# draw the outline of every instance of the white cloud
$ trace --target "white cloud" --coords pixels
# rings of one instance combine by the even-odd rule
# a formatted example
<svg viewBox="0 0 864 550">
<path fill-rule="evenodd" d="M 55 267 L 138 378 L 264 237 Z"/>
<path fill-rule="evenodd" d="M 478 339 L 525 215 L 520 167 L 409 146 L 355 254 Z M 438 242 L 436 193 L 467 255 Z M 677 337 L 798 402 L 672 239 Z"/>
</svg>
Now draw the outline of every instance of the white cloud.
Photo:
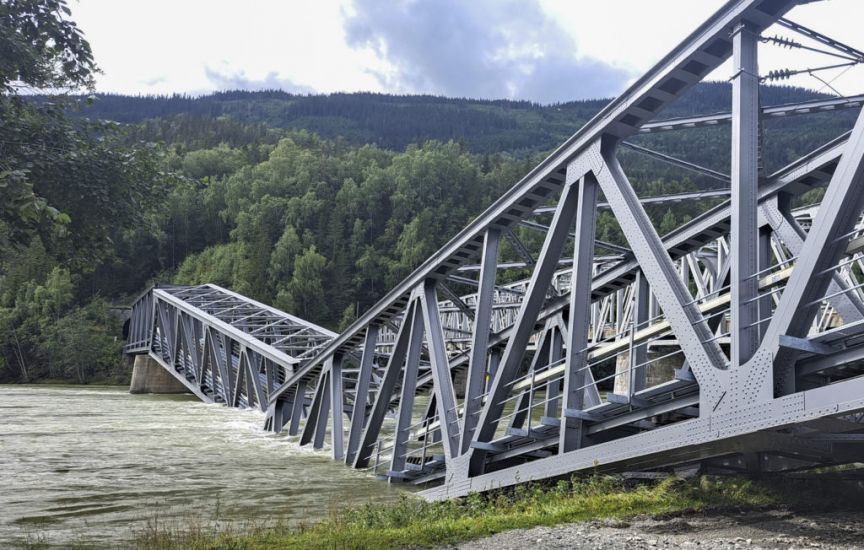
<svg viewBox="0 0 864 550">
<path fill-rule="evenodd" d="M 354 0 L 354 13 L 346 19 L 348 45 L 371 50 L 391 64 L 390 70 L 375 74 L 385 88 L 414 93 L 423 92 L 452 96 L 529 99 L 547 103 L 558 101 L 609 96 L 620 91 L 631 75 L 629 71 L 611 65 L 599 59 L 580 55 L 574 39 L 535 2 L 528 0 L 446 0 L 428 1 Z"/>
<path fill-rule="evenodd" d="M 72 3 L 73 18 L 84 31 L 104 72 L 97 80 L 98 90 L 127 93 L 200 93 L 235 85 L 251 87 L 278 85 L 290 90 L 442 93 L 491 97 L 513 96 L 545 101 L 618 93 L 628 79 L 645 71 L 725 2 L 721 0 L 540 0 L 538 5 L 529 0 L 392 0 L 385 9 L 369 0 L 318 0 L 311 2 L 296 0 L 82 0 Z M 789 16 L 833 37 L 864 48 L 859 38 L 864 5 L 860 0 L 835 0 L 800 6 Z M 760 70 L 825 65 L 825 57 L 802 54 L 766 45 L 761 50 Z M 833 82 L 842 93 L 864 92 L 864 68 L 855 68 Z M 806 74 L 786 83 L 818 88 L 822 85 Z M 711 75 L 721 80 L 729 77 L 728 65 Z M 836 71 L 823 74 L 829 80 L 840 73 Z"/>
</svg>

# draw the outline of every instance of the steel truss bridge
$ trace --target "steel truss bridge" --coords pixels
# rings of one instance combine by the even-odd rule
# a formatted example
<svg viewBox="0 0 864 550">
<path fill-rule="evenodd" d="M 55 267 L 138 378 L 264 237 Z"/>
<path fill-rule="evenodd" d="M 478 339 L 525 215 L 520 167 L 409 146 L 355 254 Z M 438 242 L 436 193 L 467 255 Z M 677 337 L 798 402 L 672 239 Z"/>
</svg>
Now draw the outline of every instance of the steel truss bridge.
<svg viewBox="0 0 864 550">
<path fill-rule="evenodd" d="M 864 115 L 859 114 L 852 130 L 775 172 L 767 174 L 762 161 L 763 123 L 772 119 L 862 107 L 864 96 L 831 98 L 794 105 L 761 106 L 757 55 L 768 27 L 777 24 L 851 64 L 864 62 L 864 53 L 785 18 L 795 0 L 736 0 L 728 3 L 344 332 L 335 333 L 213 285 L 152 288 L 134 304 L 127 354 L 148 354 L 204 401 L 262 410 L 269 430 L 299 437 L 299 444 L 329 449 L 333 458 L 391 481 L 423 485 L 426 498 L 440 499 L 593 469 L 608 471 L 672 471 L 697 465 L 707 471 L 783 472 L 864 460 L 864 174 Z M 616 155 L 622 146 L 722 182 L 722 189 L 663 197 L 639 198 Z M 625 141 L 643 134 L 731 126 L 731 165 L 728 175 Z M 731 57 L 732 67 L 732 112 L 657 121 L 655 115 Z M 710 199 L 726 201 L 661 238 L 645 212 L 646 204 Z M 604 243 L 595 239 L 595 221 L 604 208 L 613 213 L 629 246 Z M 521 224 L 544 234 L 542 249 L 535 258 L 512 231 Z M 507 240 L 523 261 L 499 262 L 502 239 Z M 518 283 L 500 284 L 511 269 L 530 271 L 530 277 Z M 821 202 L 796 208 L 813 189 L 824 190 Z"/>
</svg>

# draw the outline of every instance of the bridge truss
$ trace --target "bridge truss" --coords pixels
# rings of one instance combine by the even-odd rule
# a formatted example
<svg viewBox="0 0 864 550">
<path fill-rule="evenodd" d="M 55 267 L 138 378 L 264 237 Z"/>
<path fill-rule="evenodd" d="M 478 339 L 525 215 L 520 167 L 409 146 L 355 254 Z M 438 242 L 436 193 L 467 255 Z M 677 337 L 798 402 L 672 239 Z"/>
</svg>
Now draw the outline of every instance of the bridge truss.
<svg viewBox="0 0 864 550">
<path fill-rule="evenodd" d="M 299 444 L 330 448 L 334 458 L 392 481 L 423 485 L 426 498 L 445 498 L 588 470 L 667 470 L 697 465 L 708 470 L 781 472 L 864 459 L 864 222 L 864 115 L 859 114 L 852 130 L 771 174 L 762 163 L 763 122 L 783 117 L 861 107 L 863 96 L 768 107 L 760 106 L 757 54 L 765 30 L 777 23 L 859 63 L 864 54 L 783 18 L 797 2 L 790 0 L 732 0 L 345 331 L 339 335 L 215 286 L 153 288 L 135 304 L 128 353 L 149 353 L 203 399 L 265 410 L 268 429 L 300 437 Z M 617 156 L 622 146 L 722 182 L 724 189 L 640 200 Z M 625 141 L 641 134 L 730 126 L 731 167 L 728 175 Z M 731 57 L 733 97 L 731 113 L 654 121 L 659 112 Z M 646 204 L 721 198 L 729 199 L 661 238 L 645 211 Z M 610 209 L 629 245 L 605 244 L 594 235 L 599 210 Z M 542 232 L 545 240 L 537 257 L 512 232 L 519 224 Z M 500 262 L 502 240 L 520 254 L 521 262 Z M 513 268 L 531 274 L 519 283 L 501 284 Z M 825 191 L 820 203 L 794 208 L 816 190 Z"/>
<path fill-rule="evenodd" d="M 220 287 L 208 284 L 194 287 L 172 286 L 154 287 L 143 294 L 133 305 L 126 354 L 148 354 L 204 402 L 225 404 L 236 407 L 256 407 L 266 412 L 269 401 L 275 392 L 293 373 L 303 360 L 313 357 L 320 348 L 336 336 L 333 332 Z"/>
</svg>

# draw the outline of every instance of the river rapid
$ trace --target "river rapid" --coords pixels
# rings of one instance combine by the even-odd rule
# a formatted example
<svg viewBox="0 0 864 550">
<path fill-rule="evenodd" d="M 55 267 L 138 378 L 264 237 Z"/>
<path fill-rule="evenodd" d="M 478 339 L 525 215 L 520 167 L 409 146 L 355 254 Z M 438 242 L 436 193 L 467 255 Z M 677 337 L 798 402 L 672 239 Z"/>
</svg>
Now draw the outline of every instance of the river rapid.
<svg viewBox="0 0 864 550">
<path fill-rule="evenodd" d="M 331 460 L 328 454 L 300 448 L 292 438 L 263 431 L 263 413 L 200 403 L 191 396 L 130 395 L 124 387 L 0 385 L 0 549 L 38 542 L 61 547 L 76 544 L 99 547 L 121 547 L 134 536 L 158 524 L 240 524 L 251 521 L 311 521 L 325 517 L 340 506 L 396 500 L 402 491 Z"/>
</svg>

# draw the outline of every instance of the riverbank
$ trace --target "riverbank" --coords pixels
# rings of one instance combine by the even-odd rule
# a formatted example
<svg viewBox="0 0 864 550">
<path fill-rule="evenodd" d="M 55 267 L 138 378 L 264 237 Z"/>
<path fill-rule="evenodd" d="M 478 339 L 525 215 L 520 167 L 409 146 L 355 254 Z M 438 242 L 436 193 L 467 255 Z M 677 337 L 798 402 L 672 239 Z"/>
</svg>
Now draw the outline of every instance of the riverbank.
<svg viewBox="0 0 864 550">
<path fill-rule="evenodd" d="M 466 548 L 480 542 L 487 548 L 517 548 L 536 544 L 543 537 L 528 529 L 602 520 L 624 521 L 636 517 L 657 517 L 710 512 L 753 514 L 763 510 L 832 509 L 840 503 L 852 510 L 864 502 L 856 485 L 842 485 L 827 491 L 822 480 L 749 481 L 744 479 L 703 477 L 689 480 L 670 478 L 657 484 L 628 487 L 621 479 L 603 476 L 545 486 L 522 486 L 513 491 L 482 496 L 476 495 L 448 502 L 429 503 L 407 496 L 395 504 L 369 505 L 332 514 L 330 518 L 315 524 L 291 528 L 284 525 L 250 525 L 245 528 L 217 532 L 203 525 L 153 524 L 136 539 L 137 548 L 148 550 L 232 548 L 237 549 L 283 548 L 363 548 L 446 547 L 472 541 Z M 613 544 L 627 545 L 626 536 Z M 604 547 L 603 541 L 599 539 L 592 547 Z M 563 546 L 572 546 L 573 540 L 565 539 Z M 522 536 L 511 540 L 510 534 Z"/>
<path fill-rule="evenodd" d="M 658 548 L 674 548 L 712 550 L 741 548 L 754 549 L 774 549 L 829 548 L 833 550 L 858 550 L 864 537 L 864 511 L 853 511 L 822 513 L 779 508 L 766 510 L 737 510 L 714 512 L 710 511 L 669 514 L 657 517 L 643 516 L 624 520 L 618 519 L 566 524 L 560 526 L 513 530 L 459 545 L 459 549 L 482 550 L 513 550 L 531 547 L 539 549 L 573 549 L 578 550 L 620 548 L 630 550 L 652 550 Z"/>
</svg>

